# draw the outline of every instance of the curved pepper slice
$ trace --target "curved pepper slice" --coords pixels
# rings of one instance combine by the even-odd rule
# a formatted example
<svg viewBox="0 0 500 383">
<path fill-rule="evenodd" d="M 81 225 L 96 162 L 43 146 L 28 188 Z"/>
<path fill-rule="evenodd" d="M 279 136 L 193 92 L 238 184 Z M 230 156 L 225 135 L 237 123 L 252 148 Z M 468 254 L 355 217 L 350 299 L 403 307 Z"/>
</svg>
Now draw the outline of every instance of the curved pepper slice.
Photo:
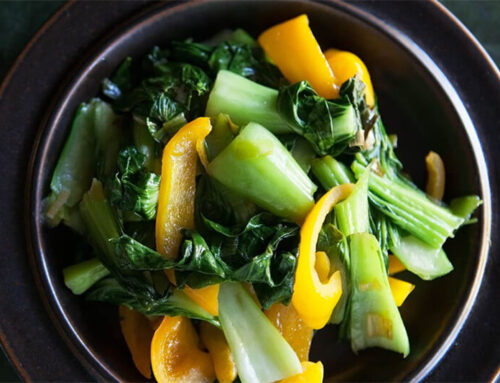
<svg viewBox="0 0 500 383">
<path fill-rule="evenodd" d="M 186 285 L 183 289 L 183 292 L 187 295 L 200 306 L 213 316 L 218 316 L 218 302 L 219 284 L 214 284 L 198 289 L 194 289 Z"/>
<path fill-rule="evenodd" d="M 194 207 L 196 184 L 196 170 L 198 157 L 197 152 L 197 142 L 203 141 L 211 129 L 210 118 L 202 117 L 196 119 L 182 127 L 168 142 L 163 151 L 161 177 L 156 222 L 156 246 L 158 252 L 171 259 L 176 259 L 182 236 L 181 229 L 186 228 L 190 229 L 194 228 Z"/>
<path fill-rule="evenodd" d="M 338 96 L 338 88 L 331 70 L 324 55 L 309 26 L 309 21 L 307 15 L 302 15 L 272 27 L 263 32 L 259 37 L 258 41 L 266 53 L 278 67 L 285 77 L 290 83 L 294 83 L 305 80 L 309 82 L 313 89 L 321 96 L 330 99 Z"/>
<path fill-rule="evenodd" d="M 313 335 L 313 329 L 305 325 L 292 304 L 286 306 L 280 303 L 275 303 L 268 309 L 263 312 L 279 331 L 295 352 L 300 361 L 307 361 L 309 356 L 309 352 Z"/>
<path fill-rule="evenodd" d="M 124 306 L 119 306 L 120 327 L 133 360 L 134 364 L 139 371 L 145 378 L 150 379 L 152 375 L 151 368 L 150 352 L 149 351 L 154 332 L 152 325 L 148 318 L 142 314 L 134 310 L 132 310 Z"/>
<path fill-rule="evenodd" d="M 428 176 L 426 187 L 426 193 L 431 197 L 437 200 L 442 200 L 444 194 L 445 186 L 445 169 L 443 161 L 439 154 L 435 153 L 437 152 L 430 151 L 425 159 Z"/>
<path fill-rule="evenodd" d="M 299 254 L 292 299 L 292 303 L 306 325 L 314 329 L 320 329 L 326 325 L 336 304 L 340 297 L 342 292 L 340 271 L 336 271 L 326 283 L 322 283 L 315 268 L 316 262 L 316 243 L 325 218 L 330 211 L 334 208 L 335 204 L 349 196 L 354 187 L 354 184 L 344 184 L 335 187 L 321 197 L 308 214 L 301 229 L 300 235 Z"/>
<path fill-rule="evenodd" d="M 203 153 L 204 140 L 211 130 L 210 118 L 202 117 L 196 119 L 182 127 L 169 141 L 163 150 L 161 177 L 156 224 L 156 241 L 157 251 L 171 259 L 176 259 L 182 236 L 181 229 L 186 228 L 190 229 L 194 228 L 194 206 L 196 186 L 196 172 L 198 157 L 198 153 Z M 218 285 L 200 289 L 192 289 L 187 287 L 183 290 L 187 295 L 212 315 L 217 315 L 217 299 Z M 168 270 L 167 274 L 171 282 L 175 284 L 175 279 L 173 271 Z M 207 159 L 202 157 L 202 161 Z"/>
<path fill-rule="evenodd" d="M 318 251 L 320 252 L 316 252 L 315 266 L 316 274 L 317 272 L 319 278 L 322 283 L 327 283 L 330 273 L 331 265 L 330 260 L 327 254 L 323 251 Z"/>
<path fill-rule="evenodd" d="M 189 319 L 179 316 L 173 317 L 165 316 L 160 326 L 155 332 L 151 344 L 151 360 L 153 372 L 156 379 L 159 383 L 212 383 L 215 379 L 215 375 L 210 355 L 199 348 L 199 339 L 194 328 Z"/>
<path fill-rule="evenodd" d="M 367 68 L 363 61 L 356 55 L 350 52 L 333 49 L 329 49 L 325 52 L 325 56 L 335 77 L 336 84 L 340 87 L 348 79 L 358 74 L 366 86 L 365 91 L 365 95 L 368 106 L 372 107 L 375 102 L 374 92 L 370 76 Z"/>
<path fill-rule="evenodd" d="M 202 322 L 200 325 L 200 336 L 204 344 L 208 350 L 212 359 L 217 379 L 220 383 L 231 383 L 236 379 L 237 371 L 235 363 L 228 344 L 222 331 L 214 326 L 206 322 Z"/>
<path fill-rule="evenodd" d="M 322 383 L 323 381 L 324 368 L 321 362 L 314 363 L 309 361 L 305 361 L 301 363 L 303 369 L 302 373 L 295 375 L 279 381 L 279 383 Z"/>
</svg>

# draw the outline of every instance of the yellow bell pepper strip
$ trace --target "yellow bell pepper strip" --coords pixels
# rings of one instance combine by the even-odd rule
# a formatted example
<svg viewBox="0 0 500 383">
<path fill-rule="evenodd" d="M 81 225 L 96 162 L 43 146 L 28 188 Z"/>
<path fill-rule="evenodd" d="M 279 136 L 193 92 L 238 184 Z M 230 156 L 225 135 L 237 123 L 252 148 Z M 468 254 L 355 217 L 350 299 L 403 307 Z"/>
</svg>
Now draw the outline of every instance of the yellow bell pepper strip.
<svg viewBox="0 0 500 383">
<path fill-rule="evenodd" d="M 432 151 L 430 151 L 425 159 L 428 176 L 426 187 L 426 193 L 431 197 L 437 200 L 442 200 L 444 194 L 445 186 L 445 169 L 444 164 L 439 154 Z"/>
<path fill-rule="evenodd" d="M 330 260 L 327 254 L 323 251 L 318 251 L 320 252 L 316 252 L 316 254 L 315 269 L 322 284 L 323 283 L 327 283 L 330 272 L 331 265 L 330 264 Z"/>
<path fill-rule="evenodd" d="M 275 303 L 268 309 L 264 311 L 264 312 L 267 317 L 279 331 L 295 352 L 300 361 L 307 361 L 309 358 L 309 352 L 313 335 L 313 329 L 307 326 L 300 317 L 292 304 L 286 306 L 280 303 Z"/>
<path fill-rule="evenodd" d="M 188 318 L 178 316 L 174 317 L 165 316 L 160 326 L 155 332 L 151 344 L 151 358 L 152 368 L 154 376 L 159 383 L 212 383 L 215 379 L 215 375 L 212 361 L 209 354 L 200 349 L 198 336 L 193 326 Z"/>
<path fill-rule="evenodd" d="M 258 41 L 265 52 L 278 67 L 285 77 L 290 83 L 294 83 L 306 80 L 319 95 L 328 99 L 334 98 L 338 96 L 338 87 L 335 82 L 335 78 L 325 57 L 309 26 L 308 16 L 304 14 L 270 28 L 265 31 L 259 36 Z"/>
<path fill-rule="evenodd" d="M 194 228 L 194 206 L 196 183 L 197 149 L 197 142 L 202 141 L 207 136 L 211 129 L 210 118 L 201 117 L 183 126 L 166 145 L 163 151 L 161 177 L 156 222 L 156 241 L 157 251 L 170 259 L 175 259 L 182 239 L 181 229 L 186 228 L 190 229 Z"/>
<path fill-rule="evenodd" d="M 210 118 L 202 117 L 196 119 L 182 127 L 167 144 L 163 152 L 161 176 L 156 225 L 156 241 L 157 251 L 170 259 L 175 259 L 182 239 L 181 229 L 186 228 L 190 229 L 194 228 L 194 206 L 196 183 L 197 152 L 201 154 L 204 147 L 204 140 L 211 130 Z M 202 289 L 192 289 L 187 287 L 183 290 L 187 295 L 212 315 L 217 315 L 217 298 L 218 286 L 210 286 Z M 171 282 L 175 284 L 175 277 L 173 272 L 168 269 L 167 274 Z"/>
<path fill-rule="evenodd" d="M 395 255 L 389 255 L 389 259 L 388 274 L 391 275 L 396 274 L 405 270 L 407 269 Z"/>
<path fill-rule="evenodd" d="M 316 243 L 325 218 L 338 202 L 348 197 L 355 185 L 350 184 L 343 184 L 333 188 L 320 198 L 308 214 L 301 229 L 300 236 L 299 253 L 292 298 L 292 303 L 300 316 L 304 321 L 306 325 L 314 329 L 319 329 L 325 326 L 329 319 L 333 310 L 339 299 L 342 292 L 340 271 L 336 271 L 329 279 L 327 283 L 322 283 L 315 269 L 316 259 Z"/>
<path fill-rule="evenodd" d="M 392 277 L 388 277 L 390 287 L 392 295 L 397 306 L 400 307 L 404 302 L 408 296 L 413 290 L 416 286 L 408 282 L 397 279 Z"/>
<path fill-rule="evenodd" d="M 214 326 L 206 322 L 202 322 L 200 325 L 200 336 L 206 348 L 208 349 L 213 362 L 216 378 L 221 383 L 231 383 L 236 379 L 237 371 L 229 346 L 222 331 Z"/>
<path fill-rule="evenodd" d="M 375 102 L 374 91 L 370 76 L 367 68 L 363 61 L 356 55 L 350 52 L 333 49 L 329 49 L 325 52 L 325 56 L 330 67 L 334 75 L 337 86 L 340 87 L 346 80 L 358 74 L 360 78 L 365 84 L 365 97 L 368 106 L 373 107 Z"/>
<path fill-rule="evenodd" d="M 324 369 L 322 364 L 320 361 L 315 363 L 309 361 L 305 361 L 301 363 L 303 369 L 302 373 L 289 377 L 278 382 L 281 383 L 322 383 L 323 381 Z"/>
<path fill-rule="evenodd" d="M 150 353 L 150 347 L 154 332 L 152 325 L 148 318 L 135 310 L 132 310 L 124 306 L 119 306 L 120 327 L 133 360 L 134 364 L 139 371 L 145 378 L 149 379 L 152 377 Z"/>
<path fill-rule="evenodd" d="M 218 316 L 218 302 L 219 284 L 214 284 L 198 289 L 194 289 L 186 285 L 183 289 L 184 293 L 190 297 L 194 301 L 209 313 L 214 316 Z"/>
</svg>

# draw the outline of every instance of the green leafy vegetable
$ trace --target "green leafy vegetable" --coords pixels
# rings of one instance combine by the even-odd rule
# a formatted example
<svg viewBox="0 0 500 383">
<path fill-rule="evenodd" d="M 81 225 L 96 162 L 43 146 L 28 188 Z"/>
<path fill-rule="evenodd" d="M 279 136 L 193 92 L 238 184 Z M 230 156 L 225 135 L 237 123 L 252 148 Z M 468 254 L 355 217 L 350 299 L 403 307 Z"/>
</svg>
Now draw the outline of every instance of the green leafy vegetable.
<svg viewBox="0 0 500 383">
<path fill-rule="evenodd" d="M 143 170 L 145 167 L 146 157 L 134 147 L 126 147 L 119 153 L 118 164 L 119 171 L 116 175 L 112 184 L 110 201 L 124 211 L 136 213 L 145 219 L 153 219 L 156 215 L 160 180 L 160 176 Z"/>
<path fill-rule="evenodd" d="M 95 157 L 94 157 L 96 141 L 94 127 L 94 113 L 95 103 L 90 103 L 81 105 L 76 113 L 71 129 L 70 134 L 65 144 L 53 174 L 50 185 L 51 193 L 48 198 L 46 210 L 46 215 L 53 226 L 57 225 L 64 216 L 71 214 L 68 210 L 74 207 L 81 199 L 86 190 L 88 190 L 95 170 Z"/>
<path fill-rule="evenodd" d="M 117 118 L 110 105 L 97 99 L 93 100 L 94 108 L 94 128 L 96 139 L 96 151 L 97 165 L 96 174 L 100 177 L 108 177 L 115 173 L 117 157 L 122 136 L 118 124 Z"/>
<path fill-rule="evenodd" d="M 299 361 L 294 351 L 241 285 L 234 283 L 225 283 L 220 286 L 219 297 L 219 317 L 223 331 L 235 360 L 236 365 L 240 379 L 244 383 L 256 382 L 269 383 L 300 373 L 302 369 Z"/>
<path fill-rule="evenodd" d="M 86 291 L 99 280 L 109 275 L 109 270 L 96 258 L 95 258 L 67 267 L 63 269 L 64 283 L 75 295 L 80 295 Z"/>
<path fill-rule="evenodd" d="M 86 299 L 107 302 L 118 305 L 125 305 L 130 308 L 137 310 L 146 315 L 182 315 L 192 318 L 204 320 L 217 324 L 216 319 L 186 297 L 178 297 L 173 287 L 161 293 L 157 291 L 152 283 L 145 273 L 124 267 L 116 253 L 114 243 L 120 236 L 122 231 L 114 211 L 104 196 L 104 189 L 99 181 L 94 180 L 90 189 L 84 196 L 80 205 L 80 211 L 85 225 L 88 238 L 95 250 L 99 259 L 111 275 L 97 282 L 86 294 Z M 166 276 L 162 275 L 166 283 Z"/>
<path fill-rule="evenodd" d="M 283 135 L 279 137 L 280 140 L 283 144 L 290 152 L 292 156 L 306 174 L 308 173 L 311 167 L 311 164 L 316 155 L 312 147 L 307 140 L 299 136 L 292 134 L 288 135 Z"/>
<path fill-rule="evenodd" d="M 370 201 L 373 205 L 387 216 L 397 225 L 434 248 L 440 248 L 446 239 L 453 236 L 453 232 L 464 222 L 463 218 L 453 215 L 450 210 L 437 204 L 431 200 L 422 192 L 398 180 L 392 180 L 387 177 L 383 177 L 371 172 L 369 177 Z M 352 166 L 354 172 L 358 177 L 365 168 L 358 162 L 354 162 Z"/>
<path fill-rule="evenodd" d="M 193 288 L 199 288 L 224 281 L 242 281 L 254 284 L 255 289 L 263 307 L 267 308 L 277 301 L 289 302 L 293 291 L 293 278 L 295 269 L 298 240 L 298 227 L 290 223 L 278 221 L 268 214 L 262 213 L 251 218 L 244 227 L 226 227 L 205 218 L 205 224 L 211 229 L 206 240 L 197 232 L 185 230 L 178 260 L 170 261 L 152 249 L 125 235 L 111 241 L 115 247 L 116 261 L 122 270 L 152 270 L 175 269 L 177 286 L 181 288 L 186 284 Z"/>
<path fill-rule="evenodd" d="M 276 109 L 276 102 L 278 95 L 278 91 L 274 89 L 266 87 L 239 75 L 226 70 L 222 70 L 218 72 L 215 82 L 208 99 L 205 114 L 210 117 L 215 118 L 221 113 L 228 114 L 233 122 L 241 126 L 253 122 L 261 124 L 275 134 L 290 133 L 291 130 L 286 122 L 280 115 Z"/>
<path fill-rule="evenodd" d="M 279 216 L 299 222 L 303 219 L 314 203 L 313 197 L 316 187 L 285 148 L 275 136 L 259 124 L 251 123 L 242 129 L 238 136 L 208 165 L 207 173 L 235 192 L 262 207 Z"/>
<path fill-rule="evenodd" d="M 213 121 L 213 126 L 211 131 L 205 140 L 206 145 L 207 149 L 207 156 L 209 161 L 213 160 L 223 149 L 229 145 L 239 131 L 239 127 L 231 121 L 230 117 L 226 114 L 221 113 L 212 119 Z"/>
<path fill-rule="evenodd" d="M 347 98 L 341 98 L 334 100 L 327 100 L 319 96 L 305 80 L 301 82 L 281 88 L 276 103 L 277 110 L 286 121 L 292 130 L 305 138 L 311 143 L 318 154 L 323 155 L 330 153 L 336 155 L 340 153 L 351 144 L 361 130 L 361 124 L 356 115 L 356 111 Z"/>
<path fill-rule="evenodd" d="M 354 176 L 349 168 L 339 161 L 328 155 L 321 158 L 316 159 L 312 161 L 312 171 L 325 190 L 329 190 L 335 186 L 347 183 L 354 183 L 355 181 Z"/>
<path fill-rule="evenodd" d="M 233 41 L 222 42 L 213 47 L 193 42 L 189 40 L 172 43 L 171 55 L 174 60 L 190 63 L 199 66 L 204 69 L 215 75 L 223 69 L 248 78 L 263 85 L 276 88 L 287 83 L 277 68 L 267 60 L 263 51 L 260 47 L 255 45 L 255 41 L 247 35 L 243 37 L 242 31 L 230 37 Z M 234 43 L 235 39 L 240 41 Z"/>
<path fill-rule="evenodd" d="M 478 196 L 474 195 L 468 195 L 470 196 L 465 196 L 453 199 L 450 204 L 450 209 L 452 213 L 464 219 L 466 224 L 469 223 L 473 223 L 476 221 L 473 219 L 471 219 L 471 216 L 476 209 L 482 204 L 482 200 Z"/>
<path fill-rule="evenodd" d="M 350 196 L 335 206 L 335 216 L 339 230 L 347 237 L 352 234 L 357 233 L 369 232 L 368 189 L 369 173 L 367 170 L 357 182 Z"/>
<path fill-rule="evenodd" d="M 349 334 L 353 351 L 358 351 L 370 347 L 380 347 L 400 353 L 406 357 L 410 350 L 408 337 L 402 320 L 391 293 L 385 267 L 377 240 L 373 235 L 366 233 L 356 233 L 349 236 L 350 252 L 351 290 L 349 324 Z"/>
<path fill-rule="evenodd" d="M 390 245 L 390 250 L 395 254 L 408 270 L 425 280 L 431 280 L 447 274 L 453 270 L 453 266 L 446 256 L 446 254 L 442 248 L 433 248 L 420 240 L 412 236 L 402 236 L 400 240 Z"/>
<path fill-rule="evenodd" d="M 127 289 L 114 278 L 108 277 L 98 282 L 86 296 L 88 300 L 105 302 L 117 305 L 124 305 L 129 308 L 150 316 L 174 316 L 181 315 L 193 319 L 204 320 L 220 328 L 218 320 L 185 295 L 181 290 L 169 289 L 166 294 L 155 299 L 147 298 L 134 294 L 131 290 Z"/>
</svg>

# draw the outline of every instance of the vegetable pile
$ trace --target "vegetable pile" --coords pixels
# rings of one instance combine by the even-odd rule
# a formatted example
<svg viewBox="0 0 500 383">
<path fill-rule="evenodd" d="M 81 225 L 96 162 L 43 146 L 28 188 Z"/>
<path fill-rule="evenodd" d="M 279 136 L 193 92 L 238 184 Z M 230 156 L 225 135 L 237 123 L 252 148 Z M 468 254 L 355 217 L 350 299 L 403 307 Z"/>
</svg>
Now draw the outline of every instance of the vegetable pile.
<svg viewBox="0 0 500 383">
<path fill-rule="evenodd" d="M 444 165 L 439 155 L 431 151 L 426 159 L 429 176 L 426 194 L 410 181 L 395 153 L 395 136 L 389 136 L 383 126 L 367 67 L 354 53 L 330 49 L 323 53 L 312 32 L 305 14 L 264 31 L 256 41 L 243 30 L 225 31 L 207 43 L 174 40 L 165 50 L 157 47 L 140 59 L 126 58 L 111 77 L 102 82 L 102 96 L 79 106 L 68 138 L 59 159 L 44 203 L 46 222 L 52 227 L 62 223 L 78 233 L 89 246 L 85 260 L 63 269 L 65 285 L 75 294 L 119 306 L 121 328 L 136 367 L 144 377 L 163 382 L 310 382 L 322 382 L 323 364 L 309 361 L 309 350 L 314 331 L 338 323 L 343 338 L 349 340 L 354 353 L 369 347 L 380 347 L 408 356 L 410 343 L 398 308 L 416 286 L 391 275 L 407 270 L 426 281 L 448 274 L 453 268 L 442 246 L 462 225 L 474 222 L 471 215 L 481 202 L 478 196 L 459 197 L 446 206 L 442 201 L 445 183 Z"/>
</svg>

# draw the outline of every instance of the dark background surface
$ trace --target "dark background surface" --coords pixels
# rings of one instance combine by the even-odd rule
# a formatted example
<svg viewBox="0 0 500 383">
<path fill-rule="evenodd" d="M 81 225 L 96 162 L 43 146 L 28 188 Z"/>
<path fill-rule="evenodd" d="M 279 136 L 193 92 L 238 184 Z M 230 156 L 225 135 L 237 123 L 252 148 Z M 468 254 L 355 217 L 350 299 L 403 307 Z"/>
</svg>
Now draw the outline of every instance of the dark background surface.
<svg viewBox="0 0 500 383">
<path fill-rule="evenodd" d="M 52 14 L 62 5 L 65 1 L 6 1 L 0 0 L 0 80 L 4 77 L 18 55 L 33 35 Z M 500 0 L 449 0 L 441 2 L 446 6 L 468 27 L 483 45 L 498 65 L 500 64 L 500 29 L 497 24 L 500 19 Z M 11 381 L 20 381 L 4 356 L 0 353 L 0 381 L 4 382 Z"/>
</svg>

